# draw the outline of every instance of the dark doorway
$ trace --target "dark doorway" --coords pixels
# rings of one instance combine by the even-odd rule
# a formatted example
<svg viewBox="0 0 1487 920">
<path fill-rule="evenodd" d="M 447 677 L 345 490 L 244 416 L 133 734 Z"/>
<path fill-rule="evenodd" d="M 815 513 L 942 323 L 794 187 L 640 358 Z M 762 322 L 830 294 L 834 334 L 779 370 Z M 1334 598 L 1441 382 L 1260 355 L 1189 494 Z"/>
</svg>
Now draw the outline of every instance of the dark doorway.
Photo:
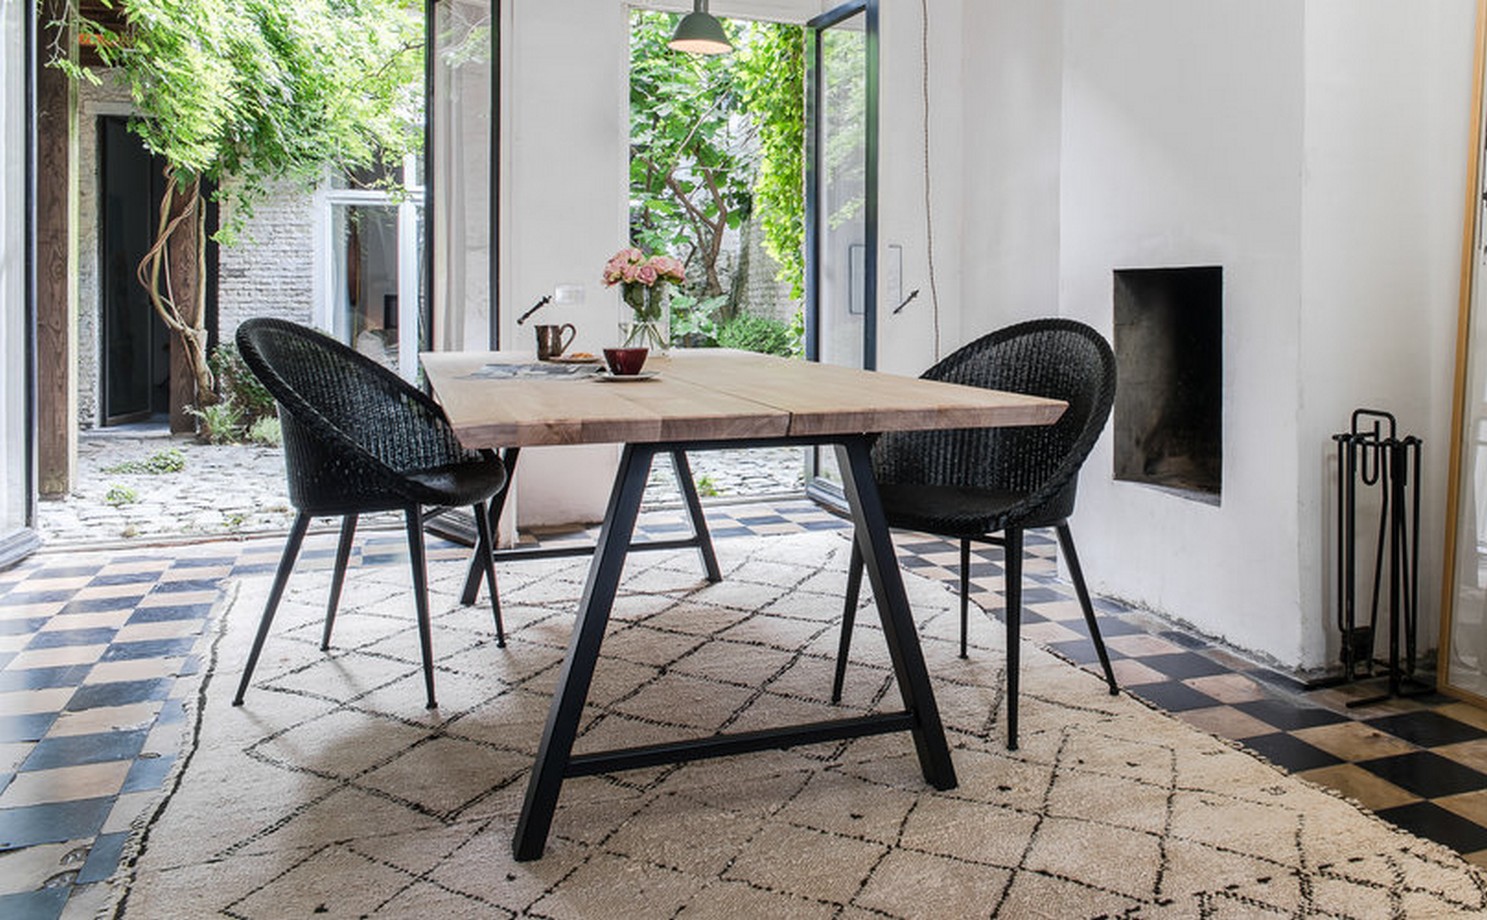
<svg viewBox="0 0 1487 920">
<path fill-rule="evenodd" d="M 136 269 L 154 237 L 154 226 L 164 191 L 163 160 L 147 151 L 138 137 L 128 132 L 126 117 L 106 116 L 99 118 L 99 202 L 102 317 L 101 342 L 103 424 L 112 425 L 138 421 L 169 413 L 169 334 L 136 277 Z"/>
</svg>

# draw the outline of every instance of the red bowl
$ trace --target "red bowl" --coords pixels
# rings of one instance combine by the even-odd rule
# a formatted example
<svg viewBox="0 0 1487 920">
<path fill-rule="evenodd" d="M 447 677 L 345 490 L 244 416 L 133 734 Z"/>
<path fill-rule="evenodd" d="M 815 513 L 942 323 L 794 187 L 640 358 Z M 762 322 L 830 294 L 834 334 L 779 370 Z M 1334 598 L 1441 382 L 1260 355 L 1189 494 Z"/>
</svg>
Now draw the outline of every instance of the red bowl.
<svg viewBox="0 0 1487 920">
<path fill-rule="evenodd" d="M 648 354 L 648 347 L 616 347 L 603 349 L 604 358 L 609 371 L 616 376 L 627 376 L 639 374 L 646 361 Z"/>
</svg>

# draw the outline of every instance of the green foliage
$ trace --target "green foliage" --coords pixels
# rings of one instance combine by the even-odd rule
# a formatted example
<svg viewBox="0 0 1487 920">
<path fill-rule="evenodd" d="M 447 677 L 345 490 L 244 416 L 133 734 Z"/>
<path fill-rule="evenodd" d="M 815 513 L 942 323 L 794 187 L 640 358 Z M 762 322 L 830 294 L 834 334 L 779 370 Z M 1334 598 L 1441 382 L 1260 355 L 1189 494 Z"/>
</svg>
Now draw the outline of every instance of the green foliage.
<svg viewBox="0 0 1487 920">
<path fill-rule="evenodd" d="M 690 291 L 709 297 L 723 293 L 717 268 L 724 233 L 752 217 L 762 229 L 764 249 L 782 265 L 778 279 L 790 284 L 794 298 L 804 296 L 804 29 L 793 24 L 723 22 L 738 50 L 730 56 L 679 55 L 665 47 L 678 19 L 673 13 L 637 12 L 632 21 L 631 80 L 631 238 L 641 249 L 674 253 L 689 265 Z"/>
<path fill-rule="evenodd" d="M 247 431 L 247 439 L 252 443 L 264 446 L 279 446 L 282 442 L 282 429 L 280 421 L 277 416 L 267 416 L 258 419 L 250 425 Z"/>
<path fill-rule="evenodd" d="M 756 127 L 760 151 L 758 176 L 753 188 L 755 211 L 763 228 L 763 247 L 782 267 L 777 279 L 791 285 L 792 297 L 798 299 L 804 296 L 804 33 L 802 27 L 784 24 L 758 23 L 752 27 L 749 43 L 737 53 L 738 83 L 744 109 L 748 112 Z"/>
<path fill-rule="evenodd" d="M 791 342 L 791 350 L 789 356 L 795 358 L 805 358 L 805 316 L 803 308 L 795 311 L 789 325 L 789 334 Z"/>
<path fill-rule="evenodd" d="M 630 169 L 632 242 L 642 250 L 674 254 L 701 276 L 701 291 L 712 296 L 722 292 L 716 265 L 726 230 L 738 228 L 751 208 L 754 165 L 748 151 L 742 123 L 734 117 L 739 107 L 736 70 L 729 56 L 684 55 L 666 48 L 678 19 L 677 15 L 639 10 L 633 15 L 631 35 L 630 113 L 631 160 Z M 728 22 L 724 26 L 737 38 L 739 28 Z"/>
<path fill-rule="evenodd" d="M 198 438 L 206 443 L 215 444 L 224 444 L 237 443 L 242 439 L 244 420 L 242 410 L 229 399 L 214 404 L 200 408 L 189 408 L 190 413 L 198 419 Z"/>
<path fill-rule="evenodd" d="M 288 178 L 314 184 L 328 166 L 346 171 L 373 166 L 381 156 L 393 163 L 419 142 L 422 71 L 422 3 L 399 0 L 103 0 L 106 7 L 123 7 L 128 27 L 117 34 L 69 7 L 80 33 L 97 49 L 106 66 L 119 68 L 138 114 L 130 126 L 149 150 L 165 158 L 182 188 L 196 178 L 211 180 L 229 205 L 220 238 L 229 243 L 271 181 Z M 97 76 L 55 54 L 51 63 L 77 78 L 98 82 Z"/>
<path fill-rule="evenodd" d="M 241 411 L 243 424 L 250 425 L 261 419 L 275 416 L 276 409 L 273 397 L 243 361 L 234 342 L 228 341 L 219 345 L 209 358 L 209 365 L 217 384 L 219 400 L 233 403 Z"/>
<path fill-rule="evenodd" d="M 822 153 L 823 169 L 836 198 L 825 215 L 829 227 L 836 230 L 861 217 L 865 203 L 866 161 L 863 154 L 867 94 L 864 90 L 861 75 L 866 49 L 865 33 L 837 29 L 823 48 L 825 99 L 823 103 L 825 148 Z"/>
<path fill-rule="evenodd" d="M 719 328 L 717 335 L 717 344 L 722 347 L 783 356 L 795 355 L 797 342 L 793 339 L 790 326 L 772 318 L 746 313 L 739 313 Z"/>
<path fill-rule="evenodd" d="M 686 347 L 716 347 L 717 324 L 713 317 L 726 303 L 727 297 L 723 295 L 701 299 L 683 294 L 675 294 L 671 301 L 671 335 L 673 342 Z"/>
<path fill-rule="evenodd" d="M 103 468 L 105 473 L 116 474 L 129 474 L 160 475 L 179 472 L 185 468 L 185 457 L 180 450 L 173 447 L 154 452 L 147 459 L 126 461 Z"/>
<path fill-rule="evenodd" d="M 104 496 L 104 501 L 111 506 L 117 507 L 138 502 L 138 493 L 132 488 L 112 484 Z"/>
<path fill-rule="evenodd" d="M 715 497 L 721 493 L 715 483 L 708 474 L 702 474 L 697 477 L 695 481 L 695 486 L 700 497 Z"/>
</svg>

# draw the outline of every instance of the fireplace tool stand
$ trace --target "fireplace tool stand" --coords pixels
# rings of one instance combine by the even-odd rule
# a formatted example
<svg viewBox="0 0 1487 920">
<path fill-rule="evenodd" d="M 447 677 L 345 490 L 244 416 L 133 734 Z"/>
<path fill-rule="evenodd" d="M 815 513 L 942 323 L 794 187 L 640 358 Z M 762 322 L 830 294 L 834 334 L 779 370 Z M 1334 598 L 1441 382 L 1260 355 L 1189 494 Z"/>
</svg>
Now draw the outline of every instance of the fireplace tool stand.
<svg viewBox="0 0 1487 920">
<path fill-rule="evenodd" d="M 1433 686 L 1416 678 L 1418 607 L 1418 554 L 1421 440 L 1413 436 L 1398 438 L 1395 416 L 1381 410 L 1357 409 L 1352 414 L 1350 432 L 1332 435 L 1337 445 L 1337 623 L 1341 636 L 1343 675 L 1312 686 L 1334 686 L 1376 676 L 1375 665 L 1384 666 L 1388 691 L 1379 695 L 1348 702 L 1350 708 L 1433 690 Z M 1358 620 L 1358 506 L 1360 498 L 1372 493 L 1378 496 L 1379 514 L 1366 625 Z M 1374 654 L 1381 602 L 1387 590 L 1388 660 L 1377 661 Z M 1387 558 L 1387 586 L 1383 576 Z"/>
</svg>

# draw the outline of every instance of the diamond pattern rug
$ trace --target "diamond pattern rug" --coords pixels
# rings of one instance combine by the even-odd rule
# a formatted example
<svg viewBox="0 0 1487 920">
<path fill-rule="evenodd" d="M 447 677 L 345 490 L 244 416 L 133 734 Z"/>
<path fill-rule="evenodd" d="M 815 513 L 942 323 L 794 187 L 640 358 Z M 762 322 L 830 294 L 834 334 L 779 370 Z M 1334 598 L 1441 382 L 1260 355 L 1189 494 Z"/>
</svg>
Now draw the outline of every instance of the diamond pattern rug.
<svg viewBox="0 0 1487 920">
<path fill-rule="evenodd" d="M 1029 645 L 1024 650 L 1021 751 L 1004 750 L 1001 626 L 983 615 L 973 622 L 970 658 L 958 659 L 955 599 L 938 584 L 905 574 L 960 780 L 956 790 L 928 789 L 905 733 L 566 781 L 544 859 L 514 863 L 510 840 L 586 570 L 582 558 L 503 565 L 501 593 L 511 641 L 496 649 L 489 606 L 460 607 L 461 563 L 435 562 L 431 571 L 440 710 L 425 712 L 407 572 L 390 565 L 350 573 L 331 653 L 317 649 L 328 573 L 296 572 L 244 706 L 227 705 L 267 592 L 268 578 L 244 580 L 227 604 L 176 783 L 134 838 L 117 882 L 117 917 L 637 917 L 1468 917 L 1487 911 L 1487 885 L 1476 870 L 1442 848 L 1398 831 L 1354 806 L 1124 696 L 1109 697 L 1099 679 Z M 706 585 L 694 552 L 636 554 L 629 561 L 576 749 L 582 751 L 897 708 L 897 694 L 874 615 L 860 616 L 843 704 L 828 703 L 848 543 L 836 533 L 719 542 L 724 582 Z"/>
</svg>

